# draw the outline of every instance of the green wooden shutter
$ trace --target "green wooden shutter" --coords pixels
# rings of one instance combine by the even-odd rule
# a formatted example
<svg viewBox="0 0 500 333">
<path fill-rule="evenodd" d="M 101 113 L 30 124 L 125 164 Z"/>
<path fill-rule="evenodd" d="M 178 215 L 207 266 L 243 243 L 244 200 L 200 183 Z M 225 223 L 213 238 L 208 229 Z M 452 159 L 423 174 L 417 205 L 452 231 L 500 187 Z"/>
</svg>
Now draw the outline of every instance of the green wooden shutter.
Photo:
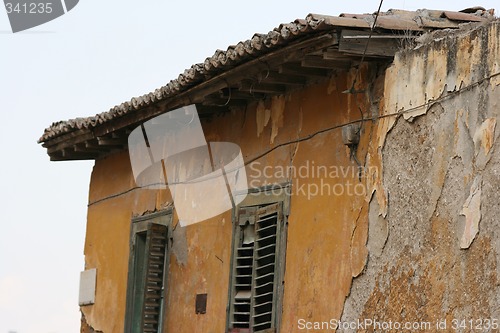
<svg viewBox="0 0 500 333">
<path fill-rule="evenodd" d="M 138 217 L 132 219 L 130 251 L 126 308 L 124 333 L 156 333 L 161 331 L 164 313 L 164 296 L 167 283 L 166 280 L 167 276 L 169 243 L 168 238 L 171 232 L 171 209 Z"/>
<path fill-rule="evenodd" d="M 250 326 L 253 267 L 254 245 L 254 241 L 250 239 L 245 240 L 246 230 L 248 231 L 255 228 L 255 217 L 256 207 L 249 207 L 247 208 L 240 208 L 239 213 L 238 224 L 235 231 L 235 237 L 233 253 L 233 269 L 231 279 L 232 296 L 230 302 L 230 327 L 236 329 L 233 331 L 244 332 L 249 332 Z"/>
<path fill-rule="evenodd" d="M 277 269 L 279 256 L 279 240 L 281 232 L 282 211 L 280 203 L 259 208 L 256 213 L 254 262 L 253 268 L 252 305 L 252 324 L 253 332 L 258 332 L 270 329 L 275 328 L 276 318 L 276 309 L 279 274 Z"/>
<path fill-rule="evenodd" d="M 131 291 L 126 301 L 131 303 L 130 317 L 127 319 L 128 323 L 126 331 L 128 333 L 140 333 L 142 324 L 142 313 L 144 298 L 144 291 L 145 269 L 146 254 L 147 232 L 141 232 L 134 235 L 133 248 L 133 265 L 128 269 L 132 270 L 131 275 L 133 278 L 132 283 L 129 287 Z"/>
<path fill-rule="evenodd" d="M 167 228 L 165 225 L 150 223 L 148 227 L 146 245 L 146 254 L 143 302 L 142 313 L 142 332 L 147 333 L 153 332 L 157 333 L 159 328 L 161 309 L 163 280 L 165 257 L 167 242 Z"/>
<path fill-rule="evenodd" d="M 233 264 L 231 279 L 229 322 L 229 332 L 234 333 L 273 331 L 276 325 L 276 310 L 278 298 L 277 296 L 280 276 L 278 268 L 280 245 L 280 237 L 283 223 L 282 204 L 277 203 L 261 207 L 242 207 L 238 213 L 238 223 L 234 233 Z"/>
</svg>

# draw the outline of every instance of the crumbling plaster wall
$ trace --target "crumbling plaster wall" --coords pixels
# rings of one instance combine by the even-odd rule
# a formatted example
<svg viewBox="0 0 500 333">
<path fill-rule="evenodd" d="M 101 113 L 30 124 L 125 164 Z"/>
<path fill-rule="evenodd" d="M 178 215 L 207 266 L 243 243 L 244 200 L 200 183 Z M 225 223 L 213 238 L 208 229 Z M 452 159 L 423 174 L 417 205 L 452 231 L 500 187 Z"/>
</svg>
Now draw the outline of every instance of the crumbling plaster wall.
<svg viewBox="0 0 500 333">
<path fill-rule="evenodd" d="M 384 76 L 385 65 L 362 65 L 356 89 L 365 93 L 345 94 L 356 74 L 356 69 L 333 76 L 329 82 L 323 82 L 289 94 L 254 103 L 244 110 L 235 110 L 202 123 L 208 141 L 229 141 L 240 145 L 246 161 L 275 146 L 284 145 L 259 159 L 247 171 L 251 187 L 289 181 L 294 187 L 288 224 L 288 238 L 281 332 L 296 332 L 298 318 L 314 321 L 341 318 L 346 321 L 362 318 L 421 320 L 447 317 L 500 318 L 499 284 L 500 248 L 498 233 L 500 210 L 497 204 L 500 177 L 496 121 L 498 110 L 500 75 L 457 93 L 450 93 L 499 71 L 500 44 L 498 22 L 493 24 L 428 43 L 416 50 L 399 54 Z M 89 197 L 89 208 L 85 250 L 87 268 L 98 268 L 96 304 L 81 309 L 89 326 L 104 332 L 122 332 L 125 312 L 131 217 L 169 206 L 173 201 L 167 191 L 129 190 L 135 186 L 126 151 L 97 161 L 93 172 Z M 173 247 L 169 268 L 165 332 L 222 332 L 225 328 L 232 234 L 231 211 L 204 222 L 184 228 L 174 226 Z M 326 195 L 300 191 L 299 186 L 305 185 L 311 190 L 325 184 L 331 187 L 359 183 L 355 172 L 343 177 L 289 177 L 263 173 L 264 168 L 297 167 L 316 165 L 356 170 L 355 164 L 349 157 L 349 149 L 343 145 L 340 128 L 316 135 L 298 145 L 285 143 L 360 118 L 360 111 L 366 116 L 380 114 L 385 118 L 364 122 L 357 157 L 366 166 L 362 181 L 367 191 L 362 195 Z M 208 293 L 207 314 L 193 315 L 196 293 Z M 397 117 L 389 114 L 427 103 L 426 107 L 418 108 Z"/>
<path fill-rule="evenodd" d="M 451 319 L 500 319 L 500 172 L 499 130 L 496 123 L 500 113 L 500 76 L 495 76 L 500 70 L 500 21 L 477 26 L 467 26 L 456 32 L 447 31 L 427 35 L 420 47 L 399 53 L 386 74 L 382 115 L 405 111 L 400 115 L 381 119 L 378 124 L 379 151 L 383 157 L 383 187 L 388 196 L 386 217 L 376 197 L 372 198 L 369 211 L 368 262 L 363 273 L 354 280 L 343 310 L 342 321 L 349 322 L 371 318 L 381 321 L 420 322 L 447 319 L 449 332 Z M 374 327 L 368 327 L 365 331 L 372 332 Z"/>
<path fill-rule="evenodd" d="M 363 185 L 360 195 L 348 194 L 347 183 L 358 185 L 357 165 L 350 158 L 350 151 L 343 143 L 339 125 L 360 119 L 360 110 L 367 117 L 382 95 L 385 64 L 372 63 L 350 71 L 337 73 L 329 80 L 312 85 L 283 96 L 277 96 L 250 104 L 246 109 L 229 112 L 204 121 L 202 125 L 207 141 L 227 141 L 237 143 L 241 148 L 247 162 L 273 147 L 280 146 L 247 166 L 247 177 L 251 187 L 288 182 L 292 183 L 290 214 L 288 221 L 288 238 L 281 332 L 296 332 L 298 318 L 317 320 L 326 316 L 340 317 L 353 277 L 363 272 L 367 256 L 366 243 L 368 235 L 368 202 Z M 94 329 L 104 332 L 122 332 L 125 313 L 131 218 L 169 205 L 173 201 L 168 191 L 135 189 L 127 152 L 121 152 L 96 161 L 91 180 L 85 252 L 86 268 L 97 268 L 96 304 L 81 307 L 86 322 Z M 226 326 L 227 296 L 231 258 L 232 219 L 231 210 L 204 222 L 181 228 L 174 210 L 174 227 L 167 286 L 165 332 L 223 332 Z M 363 127 L 358 153 L 362 157 L 370 150 L 374 156 L 366 165 L 377 165 L 381 163 L 371 142 L 373 126 L 370 121 Z M 207 314 L 195 314 L 195 296 L 200 293 L 208 293 Z M 356 74 L 360 74 L 355 90 L 376 90 L 376 93 L 344 94 L 345 90 L 350 88 Z M 377 173 L 370 176 L 370 183 L 380 193 L 381 203 L 386 199 Z M 278 172 L 289 167 L 304 168 L 305 175 L 289 175 Z M 340 174 L 317 175 L 318 167 L 334 167 Z M 299 143 L 289 143 L 297 138 L 309 138 Z M 333 194 L 333 189 L 340 190 L 341 194 Z M 379 96 L 375 102 L 369 96 Z M 333 125 L 333 130 L 323 131 Z"/>
<path fill-rule="evenodd" d="M 350 289 L 352 278 L 360 273 L 365 266 L 367 255 L 366 246 L 368 218 L 368 203 L 362 190 L 361 195 L 347 195 L 346 183 L 358 184 L 357 166 L 349 157 L 349 150 L 342 142 L 340 127 L 316 135 L 330 126 L 337 126 L 360 118 L 360 109 L 366 116 L 370 114 L 372 102 L 367 94 L 347 94 L 343 93 L 352 83 L 357 72 L 354 68 L 349 72 L 337 73 L 328 81 L 312 85 L 284 96 L 277 96 L 250 104 L 247 108 L 224 114 L 202 123 L 208 141 L 227 141 L 236 143 L 241 147 L 246 163 L 273 147 L 280 147 L 262 156 L 247 166 L 247 175 L 250 187 L 290 182 L 292 187 L 288 230 L 282 318 L 280 332 L 296 332 L 298 318 L 314 320 L 328 316 L 340 317 L 345 299 Z M 184 332 L 222 332 L 225 322 L 225 314 L 214 317 L 214 311 L 208 307 L 206 317 L 211 318 L 204 327 L 178 318 L 193 318 L 192 309 L 184 300 L 187 294 L 192 293 L 192 286 L 186 282 L 193 276 L 205 276 L 210 269 L 230 268 L 230 252 L 228 248 L 219 256 L 223 262 L 214 261 L 213 266 L 202 272 L 196 265 L 192 270 L 179 270 L 174 264 L 169 268 L 177 281 L 182 281 L 178 288 L 169 291 L 171 304 L 178 305 L 169 308 L 166 320 L 167 331 Z M 356 90 L 375 89 L 373 82 L 377 82 L 380 90 L 383 86 L 379 74 L 383 73 L 384 65 L 373 64 L 361 66 Z M 225 272 L 218 275 L 226 288 L 224 292 L 213 288 L 206 288 L 209 298 L 216 298 L 227 304 L 227 286 L 230 275 Z M 361 156 L 367 152 L 372 128 L 369 123 L 364 129 L 358 151 Z M 213 233 L 212 229 L 202 233 L 205 222 L 187 227 L 188 232 L 201 238 Z M 332 166 L 347 173 L 346 175 L 317 175 L 318 167 Z M 289 167 L 304 171 L 303 175 L 288 175 L 278 172 Z M 190 251 L 187 262 L 191 264 L 203 255 Z M 327 193 L 332 187 L 346 192 L 339 194 Z M 298 143 L 288 143 L 310 136 L 310 139 Z M 222 325 L 222 330 L 216 330 Z"/>
</svg>

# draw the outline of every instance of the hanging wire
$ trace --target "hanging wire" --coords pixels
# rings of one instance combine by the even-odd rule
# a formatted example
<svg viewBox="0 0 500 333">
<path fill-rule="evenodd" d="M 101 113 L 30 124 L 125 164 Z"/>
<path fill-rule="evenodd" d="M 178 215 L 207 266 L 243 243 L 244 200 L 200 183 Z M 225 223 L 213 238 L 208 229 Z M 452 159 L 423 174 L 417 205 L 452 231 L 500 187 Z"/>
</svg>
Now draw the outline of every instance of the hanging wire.
<svg viewBox="0 0 500 333">
<path fill-rule="evenodd" d="M 383 0 L 381 0 L 375 15 L 374 21 L 371 27 L 369 35 L 359 64 L 356 70 L 352 84 L 350 89 L 343 92 L 349 94 L 354 94 L 363 91 L 356 91 L 355 88 L 362 64 L 363 64 L 369 45 L 372 36 L 380 13 L 383 2 Z M 357 144 L 349 145 L 350 151 L 350 158 L 354 160 L 358 167 L 358 178 L 360 182 L 361 180 L 362 170 L 362 166 L 357 157 Z M 361 120 L 360 125 L 357 131 L 358 136 L 360 134 L 364 120 L 362 109 L 358 107 L 361 114 Z"/>
<path fill-rule="evenodd" d="M 369 121 L 375 121 L 381 119 L 403 115 L 420 109 L 424 107 L 428 108 L 432 105 L 459 95 L 464 92 L 469 90 L 478 85 L 495 77 L 500 76 L 500 72 L 495 73 L 490 75 L 468 85 L 460 88 L 450 93 L 411 108 L 381 115 L 354 120 L 344 123 L 325 128 L 309 135 L 286 142 L 277 145 L 264 151 L 245 162 L 243 166 L 247 166 L 280 148 L 286 146 L 309 140 L 319 135 L 341 128 L 346 125 L 362 123 Z M 126 190 L 94 201 L 89 203 L 88 207 L 106 200 L 118 197 L 139 189 L 144 189 L 161 185 L 166 187 L 167 184 L 163 183 L 154 183 L 143 186 L 136 186 Z M 170 185 L 176 185 L 181 184 L 181 182 L 169 184 Z M 226 170 L 227 174 L 235 170 Z M 196 181 L 191 181 L 188 183 L 196 183 Z M 205 181 L 209 178 L 204 178 L 203 181 Z"/>
<path fill-rule="evenodd" d="M 381 9 L 384 0 L 380 0 L 379 6 L 376 12 L 374 21 L 372 26 L 371 27 L 369 35 L 367 41 L 365 45 L 365 48 L 355 74 L 353 82 L 351 88 L 343 92 L 346 93 L 351 93 L 351 94 L 356 92 L 354 88 L 357 81 L 361 66 L 362 62 L 363 63 L 367 53 L 369 44 L 373 34 Z"/>
<path fill-rule="evenodd" d="M 222 80 L 225 82 L 229 92 L 227 101 L 224 104 L 218 105 L 215 106 L 222 107 L 227 106 L 230 102 L 232 98 L 232 91 L 228 81 L 225 79 Z"/>
<path fill-rule="evenodd" d="M 215 105 L 220 107 L 227 106 L 231 100 L 232 96 L 232 90 L 229 86 L 228 89 L 229 92 L 227 101 L 224 104 L 220 105 Z"/>
</svg>

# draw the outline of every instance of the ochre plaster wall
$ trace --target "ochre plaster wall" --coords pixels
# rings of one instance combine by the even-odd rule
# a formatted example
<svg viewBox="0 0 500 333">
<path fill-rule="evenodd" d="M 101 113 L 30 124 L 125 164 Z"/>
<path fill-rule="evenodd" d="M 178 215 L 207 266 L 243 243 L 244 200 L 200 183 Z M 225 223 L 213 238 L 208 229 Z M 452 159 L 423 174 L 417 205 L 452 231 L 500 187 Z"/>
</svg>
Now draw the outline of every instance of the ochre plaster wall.
<svg viewBox="0 0 500 333">
<path fill-rule="evenodd" d="M 368 215 L 368 199 L 371 195 L 371 182 L 377 182 L 376 172 L 368 182 L 365 173 L 359 181 L 357 165 L 350 158 L 350 150 L 342 143 L 341 128 L 336 128 L 299 143 L 284 145 L 247 166 L 248 183 L 253 187 L 276 183 L 288 182 L 292 183 L 288 236 L 282 328 L 283 333 L 293 331 L 298 318 L 309 318 L 325 316 L 341 317 L 344 300 L 350 289 L 352 277 L 360 274 L 366 264 L 367 252 L 366 247 Z M 362 66 L 356 89 L 366 91 L 358 94 L 343 94 L 344 90 L 349 89 L 356 71 L 336 74 L 329 81 L 313 85 L 300 91 L 251 104 L 245 109 L 234 111 L 202 123 L 208 141 L 229 141 L 240 145 L 246 162 L 268 149 L 359 118 L 362 112 L 366 118 L 376 112 L 383 80 L 378 65 L 369 66 Z M 86 267 L 98 269 L 96 305 L 82 307 L 86 320 L 94 329 L 106 332 L 119 332 L 123 330 L 129 249 L 130 221 L 132 217 L 156 210 L 171 204 L 169 191 L 135 190 L 107 199 L 103 199 L 128 190 L 135 186 L 127 153 L 123 152 L 97 161 L 93 171 L 90 190 L 87 234 L 85 247 Z M 175 226 L 173 243 L 176 248 L 171 258 L 168 282 L 166 332 L 223 332 L 225 328 L 232 234 L 231 211 L 209 220 L 183 228 Z M 362 127 L 358 156 L 363 164 L 372 135 L 371 123 Z M 195 315 L 195 297 L 197 293 L 208 293 L 207 314 Z M 281 172 L 291 166 L 302 173 L 289 177 Z M 372 99 L 372 92 L 378 88 L 378 99 Z"/>
<path fill-rule="evenodd" d="M 496 118 L 498 114 L 499 76 L 457 98 L 434 102 L 398 117 L 389 115 L 433 100 L 499 71 L 500 48 L 498 22 L 477 30 L 461 32 L 453 37 L 442 36 L 418 49 L 401 53 L 386 72 L 385 65 L 373 63 L 361 67 L 354 94 L 341 93 L 350 88 L 357 69 L 333 75 L 330 81 L 315 84 L 287 95 L 254 102 L 244 109 L 234 110 L 202 122 L 207 141 L 228 141 L 240 145 L 246 162 L 273 147 L 281 146 L 246 167 L 251 187 L 287 182 L 292 184 L 281 333 L 298 332 L 298 319 L 314 322 L 341 318 L 346 321 L 376 316 L 389 320 L 413 320 L 465 315 L 470 303 L 474 314 L 499 317 L 499 278 L 498 196 L 499 190 Z M 163 208 L 173 203 L 168 191 L 136 189 L 102 201 L 95 202 L 135 187 L 127 151 L 97 161 L 92 175 L 89 203 L 88 220 L 85 252 L 87 268 L 98 268 L 96 305 L 81 308 L 87 323 L 95 329 L 106 333 L 123 331 L 129 250 L 130 222 L 132 217 Z M 186 227 L 174 226 L 173 252 L 170 259 L 165 332 L 186 332 L 221 333 L 225 330 L 232 233 L 231 211 L 206 221 Z M 357 156 L 364 168 L 359 181 L 356 165 L 342 141 L 341 128 L 315 133 L 362 117 L 366 118 L 381 115 L 385 118 L 363 122 Z M 207 313 L 195 315 L 195 297 L 197 293 L 208 293 Z M 476 194 L 480 189 L 480 233 L 473 233 L 478 214 Z M 290 177 L 278 172 L 288 167 L 307 172 Z M 466 300 L 460 293 L 473 290 Z M 318 176 L 317 172 L 327 167 L 328 172 Z M 300 143 L 286 143 L 309 137 Z M 348 193 L 349 186 L 359 191 Z"/>
</svg>

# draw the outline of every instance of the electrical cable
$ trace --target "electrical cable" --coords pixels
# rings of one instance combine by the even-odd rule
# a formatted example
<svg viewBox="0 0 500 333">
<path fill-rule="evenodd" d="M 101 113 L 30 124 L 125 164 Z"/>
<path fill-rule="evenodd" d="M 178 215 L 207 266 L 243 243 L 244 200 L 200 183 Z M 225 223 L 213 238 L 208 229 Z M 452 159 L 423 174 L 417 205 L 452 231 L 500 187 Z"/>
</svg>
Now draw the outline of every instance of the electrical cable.
<svg viewBox="0 0 500 333">
<path fill-rule="evenodd" d="M 247 166 L 252 163 L 280 148 L 286 146 L 310 140 L 318 135 L 352 124 L 363 123 L 367 121 L 375 121 L 377 120 L 395 116 L 403 115 L 434 104 L 459 95 L 461 93 L 497 76 L 500 76 L 500 72 L 495 73 L 490 75 L 468 85 L 453 91 L 446 95 L 441 96 L 436 99 L 427 102 L 407 109 L 381 115 L 365 118 L 363 118 L 332 126 L 300 138 L 286 142 L 281 143 L 273 147 L 268 149 L 245 162 L 243 166 Z M 89 207 L 106 200 L 118 197 L 139 189 L 146 189 L 155 186 L 168 186 L 164 183 L 154 183 L 143 186 L 136 186 L 121 192 L 90 202 L 87 206 Z M 171 185 L 176 185 L 182 183 L 172 183 Z M 205 178 L 201 181 L 205 181 L 209 178 Z M 188 183 L 195 183 L 193 180 Z M 226 172 L 231 172 L 232 170 Z"/>
<path fill-rule="evenodd" d="M 363 64 L 368 48 L 371 39 L 380 13 L 383 2 L 383 0 L 381 0 L 378 8 L 375 15 L 374 21 L 371 27 L 370 31 L 360 62 L 356 70 L 352 84 L 350 89 L 345 91 L 345 93 L 353 94 L 359 92 L 355 90 L 355 85 L 357 81 L 359 74 L 362 63 Z M 362 167 L 356 155 L 357 153 L 357 148 L 358 144 L 354 144 L 349 146 L 350 150 L 350 158 L 354 160 L 358 167 L 358 178 L 361 183 Z M 361 122 L 357 132 L 358 136 L 361 131 L 364 120 L 362 109 L 358 107 L 360 111 L 361 115 Z"/>
<path fill-rule="evenodd" d="M 359 64 L 357 68 L 351 88 L 346 92 L 350 93 L 354 93 L 355 92 L 354 88 L 357 81 L 361 65 L 364 61 L 368 48 L 371 39 L 380 13 L 383 2 L 383 0 L 381 0 L 379 4 L 378 11 L 377 9 L 373 24 L 371 27 L 369 35 Z"/>
</svg>

